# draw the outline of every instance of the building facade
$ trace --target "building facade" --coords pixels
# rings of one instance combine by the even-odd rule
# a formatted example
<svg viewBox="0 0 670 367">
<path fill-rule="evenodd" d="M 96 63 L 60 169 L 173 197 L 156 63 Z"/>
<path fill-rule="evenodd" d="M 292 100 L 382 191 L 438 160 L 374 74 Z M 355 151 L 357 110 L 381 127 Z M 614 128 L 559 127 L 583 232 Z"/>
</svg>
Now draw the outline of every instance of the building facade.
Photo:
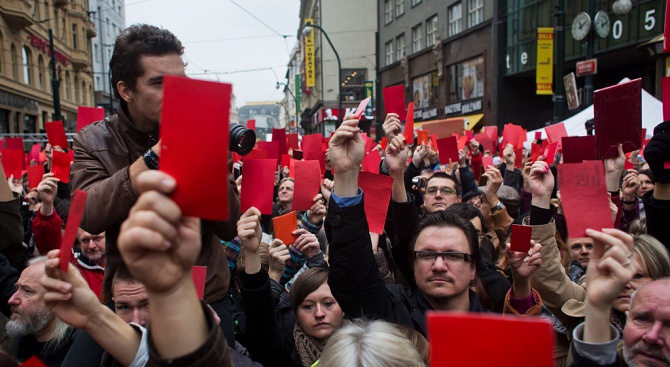
<svg viewBox="0 0 670 367">
<path fill-rule="evenodd" d="M 108 114 L 114 114 L 119 102 L 113 98 L 113 93 L 111 90 L 111 78 L 109 68 L 109 62 L 111 58 L 115 41 L 122 30 L 126 28 L 125 15 L 125 0 L 89 0 L 89 11 L 91 14 L 91 19 L 94 23 L 98 31 L 95 37 L 91 40 L 92 46 L 92 63 L 94 83 L 94 101 L 96 106 L 105 108 Z"/>
<path fill-rule="evenodd" d="M 279 101 L 264 101 L 262 102 L 248 102 L 243 106 L 238 108 L 237 112 L 240 123 L 246 126 L 248 120 L 255 120 L 255 131 L 257 138 L 262 141 L 271 141 L 272 131 L 273 128 L 278 129 L 283 127 L 280 121 L 280 116 L 282 107 Z M 234 121 L 232 117 L 231 115 L 231 121 Z"/>
<path fill-rule="evenodd" d="M 61 114 L 68 132 L 75 132 L 77 108 L 80 105 L 93 106 L 93 78 L 91 72 L 91 46 L 90 39 L 96 34 L 94 25 L 88 15 L 88 0 L 37 0 L 33 1 L 19 0 L 2 0 L 0 4 L 0 134 L 27 134 L 38 133 L 44 129 L 44 122 L 56 120 L 54 105 L 54 85 L 58 88 Z M 52 33 L 55 65 L 51 68 L 50 33 Z"/>
</svg>

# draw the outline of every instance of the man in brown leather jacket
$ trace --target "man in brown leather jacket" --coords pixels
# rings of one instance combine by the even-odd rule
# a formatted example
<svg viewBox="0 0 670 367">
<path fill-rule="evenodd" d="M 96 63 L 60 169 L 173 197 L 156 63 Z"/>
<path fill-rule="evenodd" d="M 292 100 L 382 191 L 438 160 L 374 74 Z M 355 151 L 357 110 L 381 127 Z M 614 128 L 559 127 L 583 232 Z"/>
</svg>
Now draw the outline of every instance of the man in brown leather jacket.
<svg viewBox="0 0 670 367">
<path fill-rule="evenodd" d="M 88 197 L 81 227 L 91 233 L 106 233 L 107 264 L 102 293 L 107 299 L 110 295 L 112 277 L 121 260 L 117 245 L 121 223 L 127 218 L 130 210 L 138 198 L 136 179 L 140 172 L 157 168 L 160 154 L 159 136 L 159 120 L 162 103 L 162 81 L 164 75 L 185 76 L 185 67 L 182 59 L 183 45 L 170 31 L 149 25 L 139 24 L 125 29 L 116 40 L 110 64 L 114 94 L 121 102 L 116 114 L 81 129 L 74 138 L 75 163 L 72 167 L 72 188 L 87 191 Z M 220 240 L 232 240 L 236 235 L 236 222 L 239 216 L 239 199 L 234 181 L 228 188 L 230 220 L 225 222 L 203 222 L 201 232 L 203 246 L 196 264 L 208 266 L 204 300 L 209 303 L 221 300 L 227 292 L 230 276 L 225 256 L 220 245 Z"/>
</svg>

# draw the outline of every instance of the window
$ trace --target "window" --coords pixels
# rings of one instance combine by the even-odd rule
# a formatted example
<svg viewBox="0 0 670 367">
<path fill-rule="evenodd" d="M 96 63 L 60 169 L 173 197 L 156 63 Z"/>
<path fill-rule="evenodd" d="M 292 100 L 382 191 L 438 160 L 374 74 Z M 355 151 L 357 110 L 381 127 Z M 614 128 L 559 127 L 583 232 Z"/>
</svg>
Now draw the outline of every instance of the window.
<svg viewBox="0 0 670 367">
<path fill-rule="evenodd" d="M 96 89 L 100 90 L 101 89 L 100 86 L 100 76 L 96 76 L 95 81 L 95 83 Z"/>
<path fill-rule="evenodd" d="M 74 95 L 73 101 L 76 103 L 78 103 L 79 99 L 79 90 L 78 86 L 79 82 L 78 77 L 75 76 L 73 85 Z"/>
<path fill-rule="evenodd" d="M 389 65 L 393 63 L 394 61 L 393 57 L 394 55 L 394 48 L 393 41 L 390 41 L 385 44 L 385 47 L 386 61 L 385 65 Z"/>
<path fill-rule="evenodd" d="M 11 57 L 10 62 L 12 69 L 12 76 L 14 80 L 18 80 L 18 66 L 17 68 L 18 62 L 18 56 L 15 45 L 12 44 L 11 49 L 11 54 L 10 52 Z"/>
<path fill-rule="evenodd" d="M 385 16 L 385 24 L 390 24 L 393 20 L 393 7 L 392 0 L 385 0 L 384 2 Z"/>
<path fill-rule="evenodd" d="M 78 49 L 78 45 L 77 30 L 77 26 L 76 24 L 72 24 L 72 40 L 73 49 Z"/>
<path fill-rule="evenodd" d="M 420 24 L 412 28 L 412 53 L 415 53 L 421 50 L 422 46 L 422 40 L 423 36 L 422 33 L 422 25 Z"/>
<path fill-rule="evenodd" d="M 342 95 L 342 101 L 360 101 L 366 98 L 365 91 L 366 69 L 342 69 L 342 81 L 341 85 Z"/>
<path fill-rule="evenodd" d="M 421 0 L 412 0 L 411 3 L 412 6 L 415 6 L 421 3 L 423 1 Z"/>
<path fill-rule="evenodd" d="M 404 34 L 401 34 L 395 38 L 396 54 L 396 60 L 402 60 L 402 59 L 405 55 L 405 47 Z"/>
<path fill-rule="evenodd" d="M 99 62 L 100 61 L 99 58 L 98 50 L 98 46 L 96 43 L 94 46 L 94 56 L 95 62 Z"/>
<path fill-rule="evenodd" d="M 22 49 L 22 61 L 23 71 L 24 83 L 28 85 L 32 84 L 31 83 L 31 58 L 30 51 L 26 45 Z"/>
<path fill-rule="evenodd" d="M 457 64 L 449 65 L 449 76 L 450 80 L 449 87 L 449 102 L 464 100 L 483 97 L 484 93 L 485 65 L 483 55 Z"/>
<path fill-rule="evenodd" d="M 395 0 L 396 2 L 396 17 L 398 17 L 404 14 L 405 10 L 404 1 L 406 0 Z"/>
<path fill-rule="evenodd" d="M 111 36 L 111 25 L 109 21 L 109 18 L 106 18 L 106 25 L 107 23 L 106 31 L 108 36 Z"/>
<path fill-rule="evenodd" d="M 3 52 L 0 52 L 0 75 L 2 75 L 4 71 L 3 68 L 3 55 L 2 57 Z M 2 33 L 0 31 L 0 50 L 2 50 L 2 47 L 4 44 Z"/>
<path fill-rule="evenodd" d="M 462 31 L 462 4 L 458 3 L 450 7 L 448 10 L 449 23 L 448 34 L 449 37 L 456 35 Z"/>
<path fill-rule="evenodd" d="M 483 0 L 468 0 L 468 27 L 472 27 L 483 22 L 483 6 L 484 8 Z"/>
<path fill-rule="evenodd" d="M 438 19 L 437 15 L 436 15 L 427 20 L 426 25 L 426 47 L 432 46 L 436 43 L 438 32 Z"/>
<path fill-rule="evenodd" d="M 39 83 L 38 87 L 43 89 L 45 85 L 44 74 L 45 69 L 44 71 L 45 66 L 43 58 L 41 54 L 38 58 L 38 83 Z"/>
<path fill-rule="evenodd" d="M 65 75 L 64 85 L 65 83 L 64 91 L 65 93 L 64 97 L 66 98 L 70 98 L 70 76 L 69 72 L 66 72 Z"/>
</svg>

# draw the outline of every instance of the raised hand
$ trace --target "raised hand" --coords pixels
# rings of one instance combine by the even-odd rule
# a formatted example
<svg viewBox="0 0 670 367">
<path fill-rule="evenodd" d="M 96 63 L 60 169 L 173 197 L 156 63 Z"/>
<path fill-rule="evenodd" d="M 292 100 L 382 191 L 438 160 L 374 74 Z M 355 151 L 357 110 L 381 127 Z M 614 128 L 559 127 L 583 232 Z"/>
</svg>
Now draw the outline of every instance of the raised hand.
<svg viewBox="0 0 670 367">
<path fill-rule="evenodd" d="M 325 179 L 321 182 L 320 189 L 321 193 L 326 202 L 327 203 L 330 199 L 331 194 L 334 187 L 334 183 L 331 179 L 323 178 Z"/>
<path fill-rule="evenodd" d="M 424 145 L 426 144 L 422 144 L 417 146 L 414 150 L 412 157 L 412 162 L 416 168 L 420 167 L 420 165 L 422 161 L 426 156 L 428 152 L 428 148 Z"/>
<path fill-rule="evenodd" d="M 542 246 L 531 240 L 531 248 L 527 253 L 510 251 L 510 244 L 507 245 L 507 257 L 512 271 L 513 281 L 513 292 L 516 299 L 525 298 L 531 295 L 530 278 L 542 264 L 542 257 L 540 251 Z"/>
<path fill-rule="evenodd" d="M 408 153 L 408 148 L 405 144 L 404 137 L 403 135 L 398 135 L 388 142 L 385 152 L 386 154 L 386 163 L 392 177 L 402 176 L 407 167 L 406 165 Z M 417 148 L 417 151 L 425 146 L 422 145 Z"/>
<path fill-rule="evenodd" d="M 314 204 L 312 206 L 306 213 L 308 221 L 313 224 L 320 224 L 325 216 L 327 211 L 326 212 L 326 207 L 324 203 L 323 196 L 322 194 L 317 194 L 313 199 Z"/>
<path fill-rule="evenodd" d="M 298 229 L 292 232 L 295 235 L 299 235 L 299 236 L 292 245 L 301 252 L 308 260 L 321 252 L 320 247 L 317 237 L 313 234 L 304 229 Z"/>
<path fill-rule="evenodd" d="M 606 177 L 606 185 L 608 191 L 619 191 L 619 184 L 621 175 L 624 169 L 626 159 L 623 150 L 621 143 L 617 148 L 618 156 L 615 158 L 609 158 L 604 160 L 604 164 Z"/>
<path fill-rule="evenodd" d="M 641 185 L 641 184 L 638 178 L 637 171 L 633 170 L 629 170 L 627 175 L 624 177 L 621 189 L 622 195 L 623 200 L 631 202 L 635 200 L 635 194 L 637 190 Z"/>
<path fill-rule="evenodd" d="M 43 204 L 42 208 L 49 209 L 46 213 L 43 210 L 42 214 L 48 215 L 51 214 L 51 209 L 53 205 L 57 192 L 57 183 L 60 179 L 55 178 L 53 173 L 45 173 L 42 180 L 37 187 L 37 191 L 41 200 Z"/>
<path fill-rule="evenodd" d="M 487 198 L 488 202 L 492 205 L 496 205 L 498 198 L 497 193 L 503 182 L 503 178 L 501 172 L 497 168 L 493 166 L 488 166 L 486 171 L 482 176 L 487 178 L 486 186 L 484 192 Z"/>
<path fill-rule="evenodd" d="M 554 180 L 553 175 L 548 165 L 544 160 L 544 156 L 541 156 L 536 162 L 532 164 L 528 179 L 528 183 L 529 189 L 532 195 L 532 205 L 533 205 L 543 208 L 549 208 L 551 196 L 554 186 Z"/>
<path fill-rule="evenodd" d="M 329 153 L 332 164 L 336 174 L 358 171 L 364 156 L 364 142 L 360 133 L 359 122 L 354 115 L 348 115 L 337 130 L 329 142 Z"/>
<path fill-rule="evenodd" d="M 260 211 L 255 207 L 251 207 L 241 216 L 237 223 L 237 232 L 241 242 L 242 248 L 249 253 L 257 253 L 260 245 L 261 233 L 260 219 L 261 215 Z"/>
<path fill-rule="evenodd" d="M 285 266 L 290 257 L 289 251 L 286 245 L 284 245 L 282 241 L 276 238 L 270 245 L 269 250 L 269 258 L 270 256 L 268 275 L 269 273 L 269 277 L 279 283 L 283 274 L 285 270 Z"/>
<path fill-rule="evenodd" d="M 398 115 L 394 113 L 388 113 L 382 126 L 386 137 L 389 141 L 393 139 L 397 135 L 401 133 L 402 131 L 401 123 Z"/>
<path fill-rule="evenodd" d="M 504 160 L 506 164 L 508 170 L 514 170 L 514 166 L 516 158 L 516 154 L 515 154 L 513 145 L 508 143 L 506 147 L 504 148 L 503 152 Z"/>
<path fill-rule="evenodd" d="M 593 306 L 609 309 L 626 285 L 632 278 L 636 271 L 632 263 L 634 241 L 631 235 L 619 230 L 608 228 L 601 231 L 587 229 L 586 234 L 594 240 L 594 246 L 587 269 L 586 278 L 588 283 L 587 294 L 588 301 Z"/>
</svg>

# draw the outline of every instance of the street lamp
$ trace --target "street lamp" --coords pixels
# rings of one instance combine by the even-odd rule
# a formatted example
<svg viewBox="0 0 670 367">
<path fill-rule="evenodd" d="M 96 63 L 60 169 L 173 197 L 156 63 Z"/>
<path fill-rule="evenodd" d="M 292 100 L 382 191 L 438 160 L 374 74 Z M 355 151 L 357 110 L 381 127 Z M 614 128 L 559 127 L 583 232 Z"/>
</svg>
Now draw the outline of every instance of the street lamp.
<svg viewBox="0 0 670 367">
<path fill-rule="evenodd" d="M 339 111 L 338 118 L 336 125 L 338 129 L 343 119 L 342 102 L 342 78 L 341 71 L 342 73 L 341 61 L 338 53 L 330 39 L 328 35 L 320 26 L 308 22 L 304 24 L 304 29 L 303 31 L 306 36 L 309 36 L 312 27 L 320 30 L 326 38 L 336 57 L 338 65 L 338 107 Z"/>
</svg>

